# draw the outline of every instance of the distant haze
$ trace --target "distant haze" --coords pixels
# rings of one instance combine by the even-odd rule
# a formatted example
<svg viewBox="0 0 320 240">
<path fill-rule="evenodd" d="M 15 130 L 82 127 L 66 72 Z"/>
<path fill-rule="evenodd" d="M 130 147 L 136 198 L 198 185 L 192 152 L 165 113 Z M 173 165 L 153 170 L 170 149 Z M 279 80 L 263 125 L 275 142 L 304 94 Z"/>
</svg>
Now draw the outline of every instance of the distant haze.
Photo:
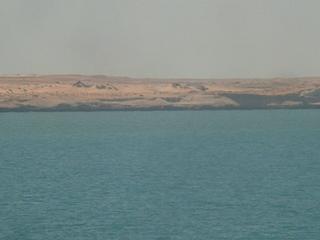
<svg viewBox="0 0 320 240">
<path fill-rule="evenodd" d="M 283 77 L 320 75 L 320 0 L 314 0 L 0 0 L 0 74 L 28 74 L 32 73 L 45 74 L 71 73 L 90 74 L 124 75 L 135 77 L 180 77 L 203 78 L 260 77 Z"/>
</svg>

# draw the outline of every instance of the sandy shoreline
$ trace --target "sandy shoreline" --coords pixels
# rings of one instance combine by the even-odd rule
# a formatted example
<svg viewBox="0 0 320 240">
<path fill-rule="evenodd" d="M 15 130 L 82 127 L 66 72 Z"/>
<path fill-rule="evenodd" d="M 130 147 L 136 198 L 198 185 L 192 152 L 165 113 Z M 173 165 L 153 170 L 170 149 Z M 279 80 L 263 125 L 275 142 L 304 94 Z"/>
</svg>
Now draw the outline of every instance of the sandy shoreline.
<svg viewBox="0 0 320 240">
<path fill-rule="evenodd" d="M 320 77 L 298 78 L 252 79 L 142 79 L 122 77 L 115 77 L 98 75 L 94 76 L 74 75 L 29 75 L 24 76 L 0 76 L 0 112 L 13 111 L 96 111 L 119 110 L 171 110 L 232 109 L 281 109 L 320 108 Z"/>
</svg>

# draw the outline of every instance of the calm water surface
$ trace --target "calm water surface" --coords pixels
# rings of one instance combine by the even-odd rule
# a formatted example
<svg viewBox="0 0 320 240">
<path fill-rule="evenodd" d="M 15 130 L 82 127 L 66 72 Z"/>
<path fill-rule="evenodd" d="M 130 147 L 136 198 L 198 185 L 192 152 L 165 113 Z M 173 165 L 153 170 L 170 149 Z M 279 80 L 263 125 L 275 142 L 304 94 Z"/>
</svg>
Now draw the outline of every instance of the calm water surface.
<svg viewBox="0 0 320 240">
<path fill-rule="evenodd" d="M 62 113 L 0 113 L 0 239 L 12 240 L 105 239 L 131 239 L 136 240 L 169 239 L 194 240 L 229 239 L 257 240 L 264 239 L 320 239 L 320 110 L 280 110 L 276 111 L 192 111 L 128 112 Z"/>
</svg>

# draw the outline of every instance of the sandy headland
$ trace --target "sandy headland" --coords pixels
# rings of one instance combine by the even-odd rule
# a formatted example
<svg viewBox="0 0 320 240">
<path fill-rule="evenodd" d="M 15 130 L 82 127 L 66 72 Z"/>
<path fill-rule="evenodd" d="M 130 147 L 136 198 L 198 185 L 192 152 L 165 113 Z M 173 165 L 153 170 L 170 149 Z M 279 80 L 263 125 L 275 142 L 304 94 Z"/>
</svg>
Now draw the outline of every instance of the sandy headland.
<svg viewBox="0 0 320 240">
<path fill-rule="evenodd" d="M 16 75 L 12 76 L 0 76 L 0 111 L 88 111 L 111 110 L 149 110 L 182 109 L 256 109 L 291 108 L 320 108 L 320 77 L 298 78 L 251 79 L 143 79 L 122 77 L 71 75 Z"/>
</svg>

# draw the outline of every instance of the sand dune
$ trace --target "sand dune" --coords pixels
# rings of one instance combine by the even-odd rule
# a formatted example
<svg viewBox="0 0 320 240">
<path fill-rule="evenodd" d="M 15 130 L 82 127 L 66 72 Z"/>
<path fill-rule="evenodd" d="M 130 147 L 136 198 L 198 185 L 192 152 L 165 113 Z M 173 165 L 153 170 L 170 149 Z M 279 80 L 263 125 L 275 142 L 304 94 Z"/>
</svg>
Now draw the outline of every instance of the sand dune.
<svg viewBox="0 0 320 240">
<path fill-rule="evenodd" d="M 320 77 L 307 78 L 275 79 L 170 79 L 136 79 L 124 77 L 69 75 L 34 75 L 30 76 L 0 76 L 0 111 L 32 111 L 95 110 L 130 110 L 175 109 L 256 109 L 279 108 L 320 108 Z"/>
</svg>

